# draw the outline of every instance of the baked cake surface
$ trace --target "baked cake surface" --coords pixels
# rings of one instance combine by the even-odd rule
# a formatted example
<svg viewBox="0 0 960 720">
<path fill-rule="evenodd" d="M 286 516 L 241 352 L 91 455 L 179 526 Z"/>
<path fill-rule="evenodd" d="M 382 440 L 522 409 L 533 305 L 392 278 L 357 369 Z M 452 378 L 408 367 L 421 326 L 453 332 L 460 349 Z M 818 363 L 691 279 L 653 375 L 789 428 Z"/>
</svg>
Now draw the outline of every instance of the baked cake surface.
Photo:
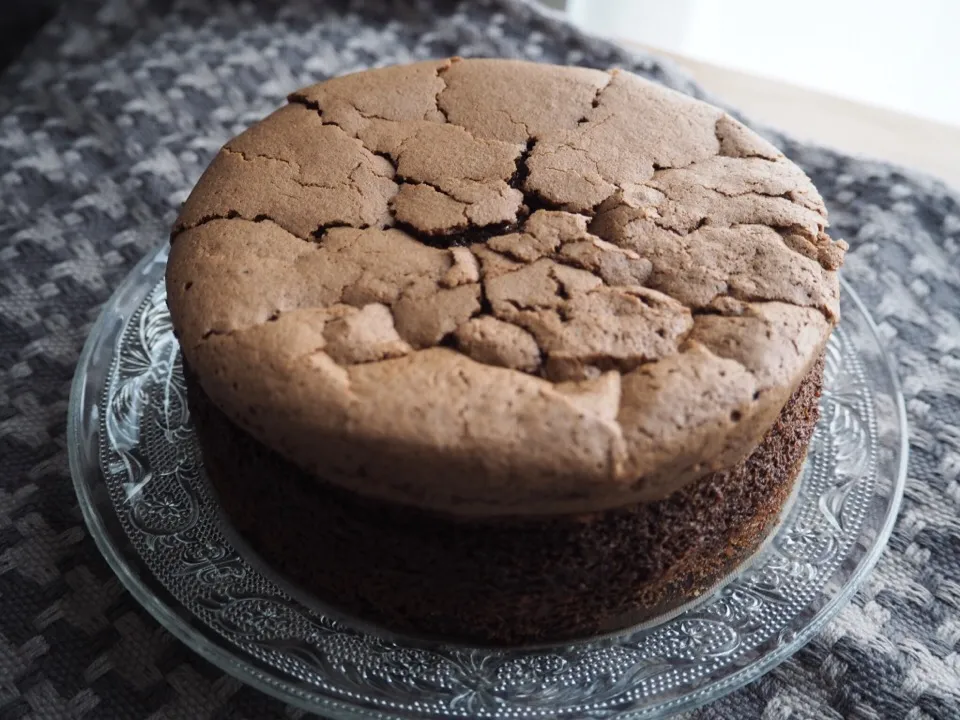
<svg viewBox="0 0 960 720">
<path fill-rule="evenodd" d="M 701 476 L 732 467 L 752 454 L 820 355 L 838 315 L 838 275 L 845 246 L 828 238 L 823 201 L 805 175 L 773 147 L 722 111 L 624 72 L 548 66 L 512 61 L 455 59 L 380 69 L 334 79 L 294 93 L 290 103 L 226 144 L 201 178 L 176 222 L 167 277 L 169 307 L 186 361 L 209 400 L 240 429 L 306 472 L 369 498 L 468 516 L 499 516 L 590 512 L 663 499 Z"/>
</svg>

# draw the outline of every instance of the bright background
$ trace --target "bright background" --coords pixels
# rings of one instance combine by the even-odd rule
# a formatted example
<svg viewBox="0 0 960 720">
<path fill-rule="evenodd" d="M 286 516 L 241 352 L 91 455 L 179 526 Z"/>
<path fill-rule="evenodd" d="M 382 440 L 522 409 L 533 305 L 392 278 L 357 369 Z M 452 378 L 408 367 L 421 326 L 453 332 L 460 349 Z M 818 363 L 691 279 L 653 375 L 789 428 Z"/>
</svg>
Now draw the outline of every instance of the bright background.
<svg viewBox="0 0 960 720">
<path fill-rule="evenodd" d="M 639 43 L 717 65 L 960 127 L 960 0 L 663 0 L 547 0 L 548 4 L 564 7 L 572 20 L 587 31 L 607 37 Z"/>
</svg>

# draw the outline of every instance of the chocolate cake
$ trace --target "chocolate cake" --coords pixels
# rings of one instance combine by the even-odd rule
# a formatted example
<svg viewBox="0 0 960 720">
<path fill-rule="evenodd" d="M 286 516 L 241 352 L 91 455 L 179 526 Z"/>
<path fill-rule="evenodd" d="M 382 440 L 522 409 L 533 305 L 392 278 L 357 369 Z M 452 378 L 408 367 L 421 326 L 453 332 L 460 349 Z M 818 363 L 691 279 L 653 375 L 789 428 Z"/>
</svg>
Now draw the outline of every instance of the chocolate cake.
<svg viewBox="0 0 960 720">
<path fill-rule="evenodd" d="M 500 60 L 447 60 L 373 70 L 330 80 L 292 94 L 288 104 L 226 144 L 196 185 L 174 226 L 167 278 L 168 303 L 184 357 L 189 399 L 208 475 L 231 522 L 266 561 L 326 603 L 395 631 L 487 643 L 555 642 L 616 630 L 668 611 L 704 593 L 758 548 L 776 522 L 799 473 L 817 417 L 824 346 L 838 319 L 838 271 L 846 245 L 828 238 L 824 203 L 807 177 L 771 145 L 717 108 L 628 74 Z"/>
</svg>

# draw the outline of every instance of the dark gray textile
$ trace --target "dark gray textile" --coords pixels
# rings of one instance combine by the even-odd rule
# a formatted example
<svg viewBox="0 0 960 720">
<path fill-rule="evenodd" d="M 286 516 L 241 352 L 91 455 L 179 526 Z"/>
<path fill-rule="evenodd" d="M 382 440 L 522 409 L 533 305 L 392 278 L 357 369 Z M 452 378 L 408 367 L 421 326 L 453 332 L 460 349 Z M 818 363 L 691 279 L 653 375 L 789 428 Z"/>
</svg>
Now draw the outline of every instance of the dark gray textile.
<svg viewBox="0 0 960 720">
<path fill-rule="evenodd" d="M 76 359 L 98 308 L 132 265 L 150 248 L 163 242 L 180 203 L 221 142 L 281 103 L 286 92 L 304 84 L 367 66 L 449 55 L 499 55 L 603 67 L 618 64 L 698 96 L 700 91 L 669 66 L 591 40 L 514 0 L 407 2 L 165 2 L 161 0 L 72 0 L 0 80 L 0 506 L 0 718 L 285 718 L 299 715 L 216 671 L 171 638 L 121 589 L 83 528 L 68 474 L 65 431 L 68 388 Z M 889 548 L 853 603 L 799 654 L 754 684 L 692 715 L 707 718 L 960 718 L 960 195 L 929 177 L 773 136 L 814 179 L 830 206 L 834 236 L 848 239 L 852 249 L 844 272 L 869 306 L 900 368 L 911 422 L 911 465 L 903 511 Z"/>
</svg>

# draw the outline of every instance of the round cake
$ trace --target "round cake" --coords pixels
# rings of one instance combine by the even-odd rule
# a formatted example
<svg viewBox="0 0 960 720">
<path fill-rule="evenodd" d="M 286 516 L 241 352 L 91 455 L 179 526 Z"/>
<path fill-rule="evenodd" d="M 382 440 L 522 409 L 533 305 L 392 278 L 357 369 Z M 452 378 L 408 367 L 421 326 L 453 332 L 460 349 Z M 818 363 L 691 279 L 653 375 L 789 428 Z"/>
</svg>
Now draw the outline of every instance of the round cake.
<svg viewBox="0 0 960 720">
<path fill-rule="evenodd" d="M 801 468 L 818 414 L 824 345 L 838 320 L 838 277 L 845 246 L 826 235 L 826 210 L 810 180 L 774 147 L 719 109 L 624 72 L 457 58 L 367 71 L 330 80 L 292 94 L 287 105 L 225 144 L 191 193 L 174 227 L 167 276 L 168 305 L 182 349 L 190 404 L 208 475 L 229 520 L 265 561 L 330 606 L 395 631 L 476 642 L 505 644 L 556 641 L 614 631 L 662 614 L 705 593 L 760 546 L 780 515 Z"/>
</svg>

